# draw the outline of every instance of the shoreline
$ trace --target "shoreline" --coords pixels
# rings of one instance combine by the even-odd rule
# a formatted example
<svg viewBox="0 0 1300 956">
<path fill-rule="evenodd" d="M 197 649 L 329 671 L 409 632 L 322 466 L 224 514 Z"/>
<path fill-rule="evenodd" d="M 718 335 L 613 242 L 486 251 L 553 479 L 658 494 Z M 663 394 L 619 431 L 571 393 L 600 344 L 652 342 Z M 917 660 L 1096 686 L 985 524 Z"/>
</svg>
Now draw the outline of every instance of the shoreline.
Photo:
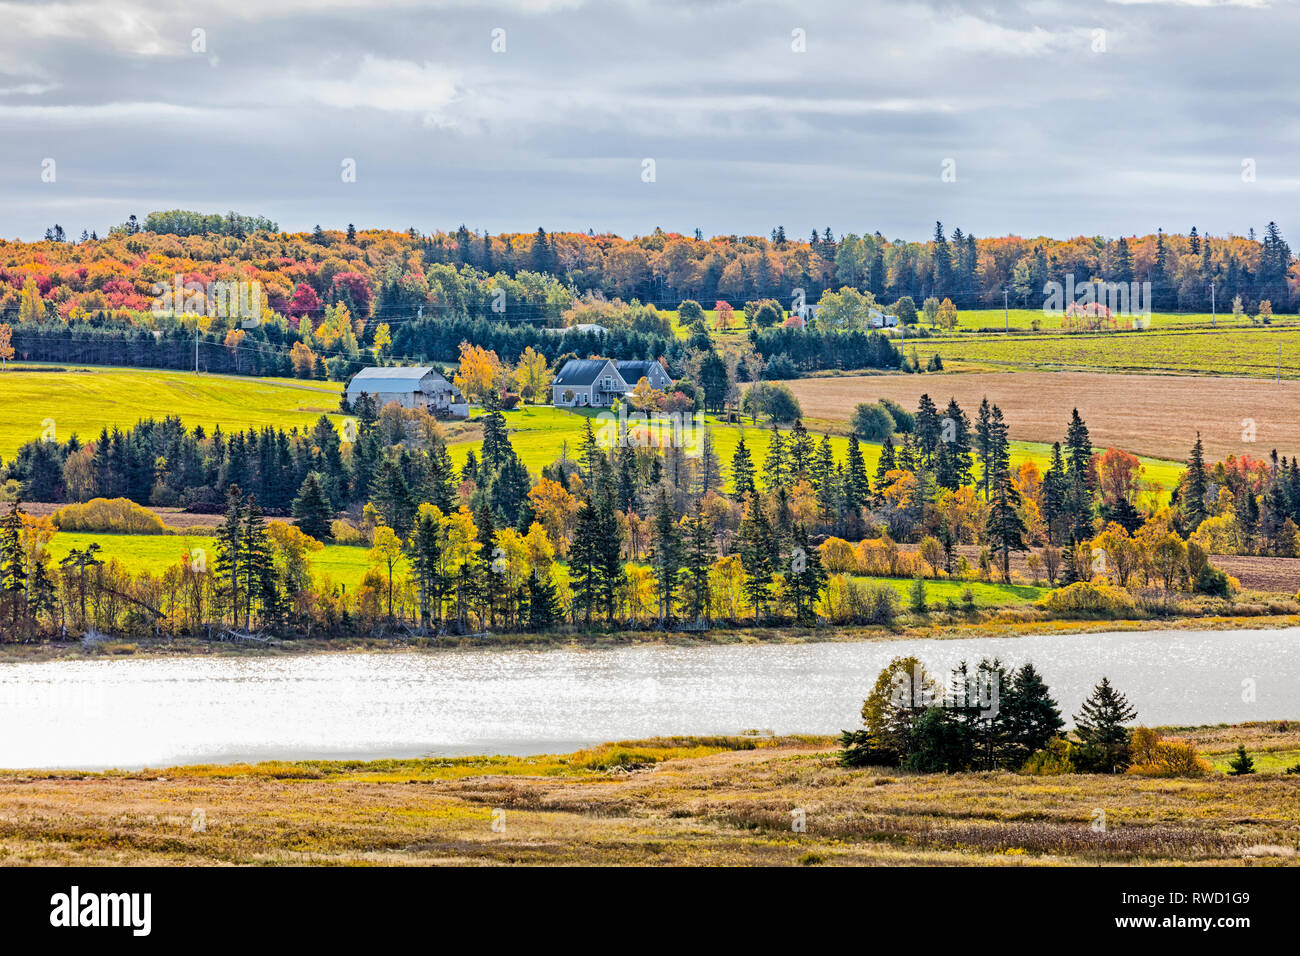
<svg viewBox="0 0 1300 956">
<path fill-rule="evenodd" d="M 707 632 L 659 631 L 566 632 L 545 634 L 505 633 L 490 636 L 393 639 L 366 637 L 285 640 L 271 645 L 213 642 L 190 638 L 149 641 L 115 641 L 26 644 L 0 644 L 0 664 L 177 657 L 227 657 L 250 658 L 337 654 L 417 652 L 434 653 L 458 649 L 549 649 L 572 648 L 608 649 L 637 646 L 716 646 L 858 642 L 884 642 L 924 639 L 936 641 L 1055 634 L 1066 636 L 1101 633 L 1185 630 L 1205 631 L 1278 630 L 1300 626 L 1300 614 L 1190 618 L 1111 620 L 1086 619 L 1010 622 L 953 621 L 903 627 L 859 626 L 813 629 L 782 626 L 719 628 Z"/>
</svg>

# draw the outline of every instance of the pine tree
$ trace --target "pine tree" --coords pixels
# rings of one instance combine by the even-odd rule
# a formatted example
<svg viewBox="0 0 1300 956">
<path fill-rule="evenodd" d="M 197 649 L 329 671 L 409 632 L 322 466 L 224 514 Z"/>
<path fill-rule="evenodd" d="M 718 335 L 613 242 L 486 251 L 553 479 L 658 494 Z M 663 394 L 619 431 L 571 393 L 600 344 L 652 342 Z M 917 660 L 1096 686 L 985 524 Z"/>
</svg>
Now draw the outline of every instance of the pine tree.
<svg viewBox="0 0 1300 956">
<path fill-rule="evenodd" d="M 1247 752 L 1244 745 L 1239 744 L 1235 756 L 1230 760 L 1228 774 L 1234 776 L 1256 774 L 1253 758 Z"/>
<path fill-rule="evenodd" d="M 385 458 L 377 470 L 371 493 L 371 501 L 389 527 L 400 537 L 408 536 L 417 508 L 417 504 L 399 462 L 392 458 Z"/>
<path fill-rule="evenodd" d="M 982 401 L 977 414 L 975 429 L 975 446 L 981 469 L 980 486 L 986 502 L 989 498 L 990 490 L 990 467 L 989 463 L 991 448 L 990 440 L 991 408 L 986 396 Z"/>
<path fill-rule="evenodd" d="M 766 490 L 771 491 L 783 487 L 788 487 L 790 475 L 789 462 L 785 447 L 785 440 L 777 427 L 773 424 L 771 437 L 764 463 L 764 480 Z"/>
<path fill-rule="evenodd" d="M 1046 684 L 1031 663 L 1026 663 L 1016 670 L 1009 684 L 999 694 L 999 709 L 1007 735 L 1005 767 L 1018 770 L 1032 754 L 1042 749 L 1059 734 L 1064 725 L 1060 711 Z"/>
<path fill-rule="evenodd" d="M 1078 410 L 1074 408 L 1066 439 L 1067 511 L 1070 523 L 1070 540 L 1076 543 L 1092 538 L 1093 522 L 1093 491 L 1090 485 L 1090 469 L 1092 450 L 1088 429 L 1079 415 Z"/>
<path fill-rule="evenodd" d="M 267 531 L 263 513 L 254 496 L 250 496 L 244 507 L 244 518 L 240 533 L 243 556 L 243 567 L 245 603 L 245 629 L 251 629 L 254 608 L 258 609 L 260 619 L 266 623 L 279 618 L 284 608 L 273 558 L 270 536 Z"/>
<path fill-rule="evenodd" d="M 528 577 L 528 627 L 534 631 L 544 630 L 559 620 L 561 610 L 554 583 L 547 577 L 535 572 Z"/>
<path fill-rule="evenodd" d="M 1004 581 L 1010 581 L 1009 556 L 1011 551 L 1026 551 L 1024 537 L 1027 531 L 1019 512 L 1020 496 L 1011 479 L 1009 446 L 1006 427 L 1000 408 L 994 404 L 990 426 L 989 474 L 991 498 L 984 532 L 991 546 L 1001 552 L 1001 562 Z"/>
<path fill-rule="evenodd" d="M 710 592 L 710 573 L 715 551 L 715 545 L 712 529 L 703 509 L 703 500 L 697 497 L 693 511 L 685 517 L 685 543 L 683 570 L 685 577 L 684 607 L 688 618 L 693 621 L 708 620 Z"/>
<path fill-rule="evenodd" d="M 1083 704 L 1079 714 L 1074 716 L 1075 731 L 1083 745 L 1082 758 L 1086 767 L 1096 772 L 1115 772 L 1128 767 L 1130 731 L 1125 725 L 1137 717 L 1137 712 L 1123 695 L 1114 689 L 1107 678 L 1103 678 Z"/>
<path fill-rule="evenodd" d="M 888 483 L 886 476 L 889 471 L 896 469 L 895 453 L 892 436 L 887 435 L 884 440 L 878 460 L 875 478 L 875 486 L 878 491 Z"/>
<path fill-rule="evenodd" d="M 937 485 L 949 490 L 956 490 L 970 482 L 972 465 L 970 429 L 967 417 L 955 400 L 951 398 L 942 423 L 940 443 L 935 456 L 935 474 Z"/>
<path fill-rule="evenodd" d="M 653 555 L 652 559 L 658 597 L 658 610 L 660 625 L 664 626 L 672 619 L 683 562 L 683 545 L 676 515 L 666 489 L 661 485 L 656 504 L 653 525 Z"/>
<path fill-rule="evenodd" d="M 1192 450 L 1187 472 L 1186 497 L 1183 503 L 1183 508 L 1186 519 L 1186 530 L 1188 534 L 1196 530 L 1206 518 L 1206 509 L 1205 500 L 1208 490 L 1208 485 L 1202 441 L 1198 430 L 1195 444 Z"/>
<path fill-rule="evenodd" d="M 0 590 L 10 611 L 9 615 L 14 635 L 19 634 L 19 622 L 26 612 L 27 573 L 25 563 L 25 551 L 22 544 L 22 520 L 18 500 L 13 500 L 9 510 L 0 521 Z"/>
<path fill-rule="evenodd" d="M 745 511 L 739 530 L 739 549 L 741 564 L 745 574 L 744 591 L 753 608 L 756 623 L 766 613 L 773 576 L 773 536 L 767 516 L 757 497 L 753 496 L 747 500 Z"/>
<path fill-rule="evenodd" d="M 292 504 L 293 524 L 306 534 L 320 541 L 328 541 L 331 535 L 331 526 L 334 513 L 321 485 L 318 474 L 311 471 L 301 484 L 298 494 Z"/>
<path fill-rule="evenodd" d="M 1041 494 L 1042 504 L 1042 513 L 1049 543 L 1056 543 L 1061 540 L 1061 525 L 1066 512 L 1066 495 L 1067 481 L 1060 442 L 1056 442 L 1053 446 L 1050 466 L 1044 475 Z"/>
<path fill-rule="evenodd" d="M 732 494 L 736 500 L 743 500 L 746 495 L 753 495 L 756 491 L 754 479 L 754 469 L 750 453 L 745 443 L 744 436 L 742 433 L 738 440 L 737 446 L 732 458 Z"/>
<path fill-rule="evenodd" d="M 927 394 L 921 394 L 915 421 L 914 432 L 917 450 L 927 465 L 931 465 L 942 436 L 942 424 L 935 405 Z"/>
<path fill-rule="evenodd" d="M 815 442 L 802 423 L 801 418 L 797 418 L 793 425 L 787 447 L 787 453 L 789 468 L 789 479 L 791 484 L 809 477 L 813 468 L 816 449 Z"/>
<path fill-rule="evenodd" d="M 853 512 L 867 504 L 871 496 L 871 485 L 858 441 L 855 435 L 851 434 L 848 439 L 845 467 L 845 504 L 847 509 Z"/>
<path fill-rule="evenodd" d="M 441 620 L 448 582 L 444 569 L 442 541 L 437 519 L 425 510 L 418 515 L 406 551 L 420 597 L 420 624 L 423 629 Z"/>
<path fill-rule="evenodd" d="M 227 511 L 223 521 L 216 531 L 214 544 L 216 556 L 213 566 L 217 595 L 223 606 L 231 611 L 234 624 L 238 627 L 242 588 L 245 577 L 243 570 L 243 546 L 242 523 L 245 515 L 244 504 L 238 486 L 231 485 L 227 493 Z"/>
<path fill-rule="evenodd" d="M 806 528 L 801 523 L 793 528 L 791 558 L 786 579 L 787 592 L 794 609 L 796 622 L 806 627 L 816 624 L 816 606 L 827 581 L 827 575 L 820 558 L 820 551 L 810 544 Z"/>
</svg>

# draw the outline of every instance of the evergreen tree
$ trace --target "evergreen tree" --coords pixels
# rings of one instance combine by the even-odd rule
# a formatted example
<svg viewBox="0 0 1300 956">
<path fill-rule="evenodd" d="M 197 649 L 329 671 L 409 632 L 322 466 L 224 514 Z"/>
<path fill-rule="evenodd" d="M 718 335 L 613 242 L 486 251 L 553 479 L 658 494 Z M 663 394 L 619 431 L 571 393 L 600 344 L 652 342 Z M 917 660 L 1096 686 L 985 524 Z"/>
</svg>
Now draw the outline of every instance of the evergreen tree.
<svg viewBox="0 0 1300 956">
<path fill-rule="evenodd" d="M 789 469 L 789 479 L 791 484 L 809 478 L 813 469 L 816 446 L 814 440 L 803 425 L 801 418 L 797 418 L 793 425 L 787 447 L 787 453 Z"/>
<path fill-rule="evenodd" d="M 440 622 L 448 583 L 444 571 L 442 540 L 437 520 L 430 512 L 422 511 L 417 517 L 406 551 L 420 597 L 420 626 L 427 629 L 431 622 Z"/>
<path fill-rule="evenodd" d="M 878 460 L 875 478 L 875 486 L 878 491 L 888 483 L 886 476 L 888 472 L 896 468 L 895 454 L 892 436 L 887 435 L 884 440 Z"/>
<path fill-rule="evenodd" d="M 754 479 L 754 469 L 750 453 L 745 443 L 744 436 L 742 433 L 738 440 L 737 446 L 732 458 L 732 494 L 738 500 L 743 500 L 746 495 L 753 495 L 756 491 Z"/>
<path fill-rule="evenodd" d="M 991 546 L 1001 552 L 1001 562 L 1004 581 L 1010 581 L 1009 556 L 1011 551 L 1026 551 L 1024 537 L 1027 532 L 1019 512 L 1020 496 L 1011 479 L 1009 446 L 1006 427 L 1000 408 L 994 404 L 990 426 L 989 474 L 991 497 L 985 528 L 985 534 Z"/>
<path fill-rule="evenodd" d="M 768 448 L 764 463 L 764 474 L 765 488 L 769 491 L 789 486 L 790 480 L 789 461 L 786 452 L 784 439 L 778 428 L 773 425 Z"/>
<path fill-rule="evenodd" d="M 378 468 L 372 489 L 371 500 L 386 524 L 401 538 L 408 535 L 418 507 L 399 462 L 392 458 L 385 458 Z"/>
<path fill-rule="evenodd" d="M 714 537 L 710 523 L 703 509 L 703 500 L 697 497 L 693 511 L 685 517 L 684 561 L 683 565 L 685 594 L 683 599 L 686 616 L 693 621 L 708 620 L 710 589 L 710 573 L 715 551 Z"/>
<path fill-rule="evenodd" d="M 931 465 L 942 436 L 942 423 L 934 403 L 927 394 L 921 394 L 915 420 L 914 433 L 917 451 L 927 465 Z"/>
<path fill-rule="evenodd" d="M 1186 522 L 1186 530 L 1188 534 L 1196 530 L 1207 516 L 1205 501 L 1208 490 L 1208 482 L 1205 465 L 1202 441 L 1198 430 L 1188 465 L 1186 487 L 1186 497 L 1182 504 Z"/>
<path fill-rule="evenodd" d="M 940 487 L 950 490 L 955 490 L 969 483 L 971 479 L 972 461 L 970 427 L 967 417 L 955 400 L 951 398 L 941 424 L 940 442 L 935 457 L 935 479 Z"/>
<path fill-rule="evenodd" d="M 239 623 L 239 609 L 241 605 L 242 586 L 246 576 L 243 569 L 243 544 L 242 525 L 245 514 L 244 504 L 238 486 L 230 486 L 227 492 L 227 509 L 223 522 L 216 530 L 214 546 L 216 556 L 213 566 L 217 597 L 224 608 L 229 609 L 236 627 Z"/>
<path fill-rule="evenodd" d="M 827 575 L 821 561 L 819 550 L 810 544 L 806 528 L 801 523 L 793 528 L 791 558 L 786 579 L 787 592 L 794 609 L 796 622 L 806 627 L 816 624 L 816 606 L 827 581 Z"/>
<path fill-rule="evenodd" d="M 766 614 L 773 577 L 773 538 L 771 528 L 766 513 L 755 495 L 748 499 L 739 530 L 739 552 L 745 576 L 743 589 L 753 608 L 756 623 Z"/>
<path fill-rule="evenodd" d="M 318 474 L 311 471 L 301 484 L 298 494 L 292 503 L 293 524 L 306 534 L 320 541 L 328 541 L 331 536 L 331 526 L 334 513 L 321 485 Z"/>
<path fill-rule="evenodd" d="M 1228 774 L 1234 776 L 1256 774 L 1253 758 L 1247 752 L 1244 745 L 1239 744 L 1235 756 L 1230 760 Z"/>
<path fill-rule="evenodd" d="M 1083 704 L 1080 713 L 1074 716 L 1075 731 L 1082 743 L 1082 755 L 1083 765 L 1094 772 L 1114 772 L 1125 769 L 1129 762 L 1130 731 L 1126 724 L 1136 718 L 1137 712 L 1123 695 L 1114 689 L 1107 678 L 1103 678 Z"/>
<path fill-rule="evenodd" d="M 1047 471 L 1044 475 L 1041 494 L 1042 504 L 1042 515 L 1046 528 L 1049 544 L 1061 541 L 1061 528 L 1066 512 L 1066 500 L 1067 480 L 1064 462 L 1062 458 L 1060 441 L 1053 444 L 1051 463 Z"/>
<path fill-rule="evenodd" d="M 1070 524 L 1070 540 L 1074 542 L 1084 541 L 1092 537 L 1093 523 L 1093 490 L 1090 483 L 1090 470 L 1092 451 L 1090 436 L 1078 410 L 1074 408 L 1067 432 L 1066 445 L 1067 489 L 1066 506 Z"/>
<path fill-rule="evenodd" d="M 1018 770 L 1032 754 L 1044 748 L 1060 733 L 1064 723 L 1056 702 L 1050 695 L 1048 687 L 1031 663 L 1026 663 L 1016 670 L 1009 684 L 1001 691 L 998 706 L 1004 720 L 1007 736 L 1005 767 Z"/>
<path fill-rule="evenodd" d="M 975 427 L 975 446 L 981 469 L 980 486 L 986 501 L 990 498 L 990 462 L 991 445 L 990 441 L 991 411 L 987 396 L 981 402 L 977 415 Z"/>
<path fill-rule="evenodd" d="M 870 501 L 872 489 L 857 437 L 851 434 L 848 439 L 845 467 L 845 482 L 844 495 L 846 508 L 851 512 L 855 512 Z"/>
<path fill-rule="evenodd" d="M 656 502 L 653 526 L 653 549 L 652 562 L 655 575 L 660 626 L 664 626 L 673 616 L 683 561 L 683 544 L 675 513 L 665 487 L 661 486 Z"/>
</svg>

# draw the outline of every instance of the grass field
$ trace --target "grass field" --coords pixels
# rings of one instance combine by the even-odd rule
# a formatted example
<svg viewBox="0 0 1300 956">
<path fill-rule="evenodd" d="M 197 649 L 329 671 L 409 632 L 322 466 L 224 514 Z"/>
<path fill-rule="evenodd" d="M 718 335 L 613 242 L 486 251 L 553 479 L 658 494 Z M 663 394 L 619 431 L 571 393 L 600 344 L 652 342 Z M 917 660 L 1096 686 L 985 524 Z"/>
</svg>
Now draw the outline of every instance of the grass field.
<svg viewBox="0 0 1300 956">
<path fill-rule="evenodd" d="M 62 442 L 75 433 L 82 441 L 96 439 L 103 427 L 132 427 L 140 418 L 178 415 L 188 427 L 240 429 L 252 426 L 309 427 L 324 413 L 337 416 L 341 383 L 235 376 L 226 376 L 146 369 L 72 367 L 65 370 L 18 371 L 12 367 L 0 375 L 0 456 L 11 459 L 22 443 L 43 437 L 48 424 L 52 424 L 54 437 Z"/>
<path fill-rule="evenodd" d="M 987 608 L 1031 604 L 1048 592 L 1049 588 L 1026 585 L 991 583 L 972 581 L 926 578 L 924 582 L 928 606 L 935 609 L 949 601 L 961 606 L 963 593 L 968 589 L 971 593 L 976 607 Z M 874 583 L 885 583 L 894 589 L 900 597 L 900 607 L 906 609 L 913 584 L 912 579 L 894 578 L 877 578 L 854 576 L 857 580 Z"/>
<path fill-rule="evenodd" d="M 285 762 L 104 773 L 0 771 L 0 864 L 344 864 L 351 865 L 504 864 L 844 865 L 849 864 L 1295 864 L 1300 843 L 1300 801 L 1295 800 L 1297 778 L 1270 771 L 1238 778 L 1215 773 L 1196 779 L 1149 779 L 1126 775 L 1023 776 L 1009 772 L 917 775 L 881 768 L 851 770 L 839 767 L 829 738 L 748 736 L 667 738 L 609 744 L 567 755 L 330 762 Z M 1300 723 L 1279 723 L 1178 730 L 1218 764 L 1241 741 L 1252 751 L 1280 754 L 1300 749 Z M 792 832 L 791 808 L 804 810 L 806 831 Z M 1106 829 L 1091 829 L 1098 806 L 1106 809 Z M 206 828 L 191 828 L 193 810 L 202 808 Z"/>
<path fill-rule="evenodd" d="M 1039 328 L 1046 330 L 1061 329 L 1064 317 L 1060 314 L 1045 315 L 1042 307 L 1027 309 L 1013 308 L 1006 312 L 1001 308 L 959 310 L 957 330 L 992 329 L 1003 329 L 1009 325 L 1012 330 L 1030 331 L 1035 320 L 1040 323 Z M 1209 313 L 1167 313 L 1153 312 L 1150 317 L 1150 329 L 1172 329 L 1201 326 L 1227 328 L 1251 327 L 1252 323 L 1249 316 L 1234 317 L 1230 310 L 1213 315 Z M 1297 316 L 1280 315 L 1273 317 L 1273 324 L 1286 323 L 1296 324 Z"/>
<path fill-rule="evenodd" d="M 51 541 L 49 551 L 55 561 L 62 559 L 73 549 L 83 549 L 93 541 L 101 546 L 101 560 L 116 559 L 133 571 L 148 571 L 154 574 L 160 574 L 197 548 L 206 549 L 209 568 L 216 556 L 211 552 L 213 538 L 196 535 L 141 535 L 58 532 Z M 320 578 L 327 576 L 336 584 L 346 584 L 350 592 L 354 592 L 368 564 L 366 547 L 326 545 L 324 549 L 311 555 L 310 559 L 314 573 Z"/>
<path fill-rule="evenodd" d="M 1276 378 L 1280 359 L 1282 379 L 1300 379 L 1300 330 L 1293 328 L 1245 328 L 1237 330 L 1154 331 L 1083 334 L 998 335 L 994 334 L 967 335 L 915 340 L 905 345 L 909 356 L 914 347 L 923 365 L 935 351 L 955 371 L 957 363 L 1008 369 L 1091 369 L 1130 372 L 1155 372 Z"/>
</svg>

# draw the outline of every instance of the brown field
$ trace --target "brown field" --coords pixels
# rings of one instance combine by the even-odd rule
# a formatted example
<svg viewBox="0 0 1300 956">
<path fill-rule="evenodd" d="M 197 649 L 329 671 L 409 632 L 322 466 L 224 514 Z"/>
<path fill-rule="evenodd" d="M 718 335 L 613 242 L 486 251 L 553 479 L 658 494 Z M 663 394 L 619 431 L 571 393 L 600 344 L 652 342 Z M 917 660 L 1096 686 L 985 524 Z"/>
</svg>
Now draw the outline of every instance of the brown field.
<svg viewBox="0 0 1300 956">
<path fill-rule="evenodd" d="M 1281 773 L 1300 758 L 1300 724 L 1286 721 L 1178 731 L 1197 744 L 1217 769 L 1198 779 L 1148 779 L 1125 775 L 1024 776 L 1005 772 L 920 776 L 883 768 L 850 770 L 839 767 L 828 738 L 678 738 L 611 744 L 570 755 L 527 758 L 495 757 L 338 763 L 314 762 L 192 767 L 134 773 L 0 772 L 0 864 L 689 864 L 769 865 L 814 864 L 1262 864 L 1295 863 L 1300 842 L 1300 777 Z M 1232 779 L 1220 771 L 1239 741 L 1252 750 L 1260 773 Z M 1105 832 L 1090 829 L 1097 807 L 1107 811 Z M 792 831 L 793 810 L 803 810 L 807 832 Z"/>
<path fill-rule="evenodd" d="M 1273 448 L 1288 456 L 1300 452 L 1300 382 L 1201 377 L 1067 372 L 1013 372 L 1005 373 L 951 373 L 817 377 L 786 382 L 801 402 L 805 418 L 847 421 L 857 403 L 889 398 L 914 411 L 921 394 L 926 393 L 942 408 L 953 396 L 972 419 L 983 397 L 1002 407 L 1013 439 L 1040 442 L 1063 440 L 1072 408 L 1078 408 L 1088 427 L 1095 446 L 1115 446 L 1137 454 L 1179 461 L 1186 459 L 1199 429 L 1210 461 L 1245 452 L 1263 458 Z M 1256 442 L 1243 442 L 1243 418 L 1255 421 Z"/>
<path fill-rule="evenodd" d="M 1292 558 L 1264 556 L 1224 555 L 1212 554 L 1211 559 L 1212 563 L 1237 579 L 1244 589 L 1295 595 L 1300 589 L 1300 558 Z M 1011 557 L 1011 571 L 1013 576 L 1031 583 L 1033 577 L 1029 571 L 1027 561 L 1030 552 L 1012 552 Z M 977 567 L 980 553 L 983 549 L 977 545 L 957 545 L 956 554 L 966 558 L 972 567 Z M 905 544 L 900 546 L 900 550 L 914 552 L 919 550 L 919 545 Z"/>
</svg>

